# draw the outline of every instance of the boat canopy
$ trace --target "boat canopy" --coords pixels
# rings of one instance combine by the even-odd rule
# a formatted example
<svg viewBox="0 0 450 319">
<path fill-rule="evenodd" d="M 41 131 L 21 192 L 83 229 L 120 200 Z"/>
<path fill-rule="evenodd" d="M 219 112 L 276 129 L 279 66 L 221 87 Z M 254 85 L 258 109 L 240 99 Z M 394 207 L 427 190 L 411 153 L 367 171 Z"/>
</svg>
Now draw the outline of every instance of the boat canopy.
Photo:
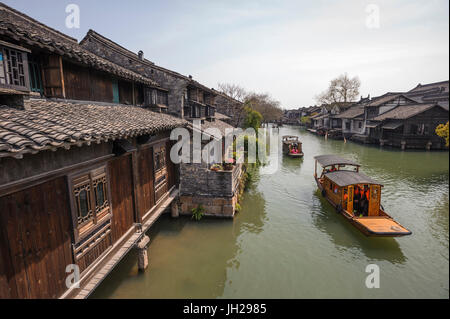
<svg viewBox="0 0 450 319">
<path fill-rule="evenodd" d="M 322 155 L 320 156 L 316 156 L 315 158 L 319 163 L 322 167 L 325 167 L 333 165 L 350 165 L 359 167 L 361 165 L 357 163 L 347 159 L 341 157 L 336 155 Z"/>
<path fill-rule="evenodd" d="M 288 142 L 294 142 L 294 141 L 298 143 L 300 143 L 299 140 L 298 136 L 294 136 L 286 135 L 288 136 L 283 136 L 283 141 Z"/>
<path fill-rule="evenodd" d="M 344 171 L 337 171 L 326 173 L 325 176 L 337 185 L 341 187 L 345 187 L 350 185 L 361 184 L 368 184 L 379 185 L 383 186 L 383 185 L 371 178 L 361 173 L 352 171 L 348 171 L 342 170 Z"/>
</svg>

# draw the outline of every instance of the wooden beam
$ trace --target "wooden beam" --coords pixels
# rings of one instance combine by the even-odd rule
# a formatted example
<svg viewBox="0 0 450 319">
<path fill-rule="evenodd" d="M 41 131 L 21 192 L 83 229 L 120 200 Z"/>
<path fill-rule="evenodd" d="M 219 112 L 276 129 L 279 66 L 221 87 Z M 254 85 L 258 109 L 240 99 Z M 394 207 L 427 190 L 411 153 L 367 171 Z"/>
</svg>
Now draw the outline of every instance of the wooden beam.
<svg viewBox="0 0 450 319">
<path fill-rule="evenodd" d="M 137 151 L 133 151 L 131 154 L 132 158 L 131 162 L 132 168 L 132 176 L 133 192 L 134 206 L 133 204 L 134 210 L 134 219 L 136 223 L 142 223 L 142 217 L 140 214 L 140 199 L 139 186 L 140 184 L 138 155 Z"/>
<path fill-rule="evenodd" d="M 62 94 L 64 99 L 66 98 L 65 87 L 64 75 L 63 70 L 62 56 L 59 56 L 59 64 L 60 74 L 61 82 Z"/>
</svg>

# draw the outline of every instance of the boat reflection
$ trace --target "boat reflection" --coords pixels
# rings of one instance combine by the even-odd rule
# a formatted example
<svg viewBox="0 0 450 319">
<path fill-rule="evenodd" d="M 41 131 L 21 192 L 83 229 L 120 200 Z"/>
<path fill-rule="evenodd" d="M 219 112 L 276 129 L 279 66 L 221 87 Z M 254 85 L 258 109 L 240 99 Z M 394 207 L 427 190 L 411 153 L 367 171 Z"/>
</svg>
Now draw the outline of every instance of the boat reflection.
<svg viewBox="0 0 450 319">
<path fill-rule="evenodd" d="M 343 217 L 339 215 L 327 200 L 321 196 L 320 191 L 315 191 L 314 196 L 318 203 L 318 211 L 313 214 L 313 223 L 318 229 L 327 234 L 335 245 L 337 249 L 347 249 L 347 251 L 353 251 L 354 249 L 361 252 L 368 258 L 372 260 L 387 261 L 397 264 L 403 264 L 407 260 L 401 249 L 399 244 L 395 238 L 383 238 L 367 237 L 346 221 Z M 353 253 L 356 259 L 358 254 Z"/>
</svg>

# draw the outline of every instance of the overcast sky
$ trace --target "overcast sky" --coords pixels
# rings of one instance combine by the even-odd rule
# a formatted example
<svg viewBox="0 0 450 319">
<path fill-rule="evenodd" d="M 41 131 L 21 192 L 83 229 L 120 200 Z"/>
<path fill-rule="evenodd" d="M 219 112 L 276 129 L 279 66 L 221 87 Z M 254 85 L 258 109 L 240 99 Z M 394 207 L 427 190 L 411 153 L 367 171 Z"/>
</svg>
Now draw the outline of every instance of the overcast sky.
<svg viewBox="0 0 450 319">
<path fill-rule="evenodd" d="M 449 0 L 393 1 L 250 1 L 224 0 L 186 1 L 110 0 L 106 1 L 80 0 L 65 1 L 57 0 L 1 0 L 5 3 L 56 29 L 81 40 L 89 29 L 93 29 L 134 52 L 143 50 L 146 58 L 159 65 L 193 77 L 209 87 L 217 87 L 218 82 L 236 83 L 251 91 L 268 92 L 281 103 L 283 108 L 294 108 L 315 104 L 314 97 L 328 86 L 329 81 L 345 71 L 351 76 L 359 76 L 362 83 L 361 95 L 379 95 L 389 91 L 403 91 L 411 89 L 419 83 L 435 82 L 449 79 Z M 65 8 L 70 2 L 80 6 L 81 22 L 79 29 L 68 29 L 65 25 L 66 15 Z M 370 4 L 375 4 L 379 10 L 379 28 L 376 22 L 376 12 Z"/>
</svg>

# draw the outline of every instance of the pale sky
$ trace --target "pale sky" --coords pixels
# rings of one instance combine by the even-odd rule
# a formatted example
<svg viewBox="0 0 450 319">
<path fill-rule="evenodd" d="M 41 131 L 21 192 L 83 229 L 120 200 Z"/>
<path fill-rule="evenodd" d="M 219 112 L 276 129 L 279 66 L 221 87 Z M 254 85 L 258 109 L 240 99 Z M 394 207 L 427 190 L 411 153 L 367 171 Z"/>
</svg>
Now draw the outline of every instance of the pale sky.
<svg viewBox="0 0 450 319">
<path fill-rule="evenodd" d="M 251 91 L 267 92 L 280 101 L 283 108 L 296 108 L 315 104 L 314 96 L 326 89 L 331 79 L 345 72 L 352 76 L 359 76 L 362 83 L 361 95 L 377 96 L 389 91 L 406 91 L 419 84 L 449 80 L 449 0 L 343 1 L 266 1 L 208 0 L 200 1 L 96 0 L 43 0 L 39 1 L 21 0 L 1 0 L 5 3 L 56 29 L 81 40 L 89 29 L 93 29 L 134 52 L 143 50 L 146 58 L 159 65 L 187 75 L 191 74 L 196 80 L 209 87 L 217 87 L 218 82 L 236 83 Z M 70 2 L 80 6 L 81 20 L 80 29 L 68 29 L 65 25 L 66 15 L 65 8 Z M 379 10 L 379 28 L 368 28 L 367 19 L 374 25 L 373 14 L 366 12 L 370 4 L 376 5 Z"/>
</svg>

